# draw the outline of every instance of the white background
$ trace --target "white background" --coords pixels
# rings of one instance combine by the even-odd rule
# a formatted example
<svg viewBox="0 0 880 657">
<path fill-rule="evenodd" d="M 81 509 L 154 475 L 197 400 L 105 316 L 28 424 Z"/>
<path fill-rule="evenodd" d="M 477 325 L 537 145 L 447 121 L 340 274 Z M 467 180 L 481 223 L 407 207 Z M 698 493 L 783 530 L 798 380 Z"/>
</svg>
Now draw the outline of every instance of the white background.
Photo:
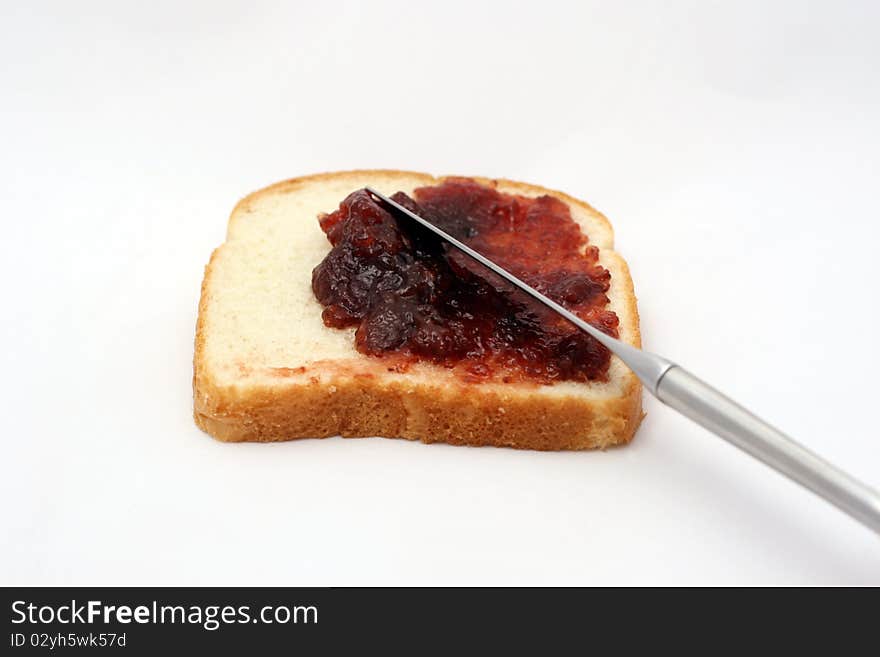
<svg viewBox="0 0 880 657">
<path fill-rule="evenodd" d="M 2 455 L 0 462 L 0 583 L 125 585 L 546 584 L 880 584 L 880 540 L 853 521 L 653 400 L 646 398 L 647 417 L 632 446 L 603 453 L 543 453 L 431 446 L 391 440 L 310 440 L 271 445 L 218 443 L 199 431 L 191 420 L 191 358 L 202 267 L 224 236 L 226 217 L 240 196 L 279 179 L 328 170 L 382 167 L 505 177 L 537 183 L 584 198 L 610 216 L 636 282 L 645 345 L 684 364 L 834 462 L 875 485 L 880 484 L 877 396 L 880 247 L 880 10 L 874 2 L 436 3 L 397 3 L 310 2 L 302 3 L 3 3 L 0 24 L 0 222 Z"/>
</svg>

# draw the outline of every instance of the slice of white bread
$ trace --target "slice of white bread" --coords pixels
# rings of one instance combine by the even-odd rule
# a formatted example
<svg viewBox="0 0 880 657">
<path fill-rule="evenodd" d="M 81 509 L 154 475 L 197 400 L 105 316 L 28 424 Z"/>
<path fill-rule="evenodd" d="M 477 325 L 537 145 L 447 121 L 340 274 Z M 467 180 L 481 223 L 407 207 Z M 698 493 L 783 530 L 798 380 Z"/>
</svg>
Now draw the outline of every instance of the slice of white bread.
<svg viewBox="0 0 880 657">
<path fill-rule="evenodd" d="M 636 377 L 616 358 L 612 358 L 607 382 L 538 384 L 532 383 L 467 383 L 444 367 L 419 362 L 403 373 L 390 370 L 383 358 L 370 357 L 355 351 L 353 329 L 332 329 L 322 324 L 322 307 L 311 290 L 311 272 L 331 248 L 317 221 L 320 214 L 332 212 L 349 193 L 369 185 L 387 194 L 440 183 L 444 179 L 411 172 L 370 170 L 321 174 L 281 182 L 251 194 L 238 203 L 229 219 L 226 243 L 215 250 L 205 270 L 196 332 L 194 367 L 194 414 L 197 425 L 222 441 L 275 441 L 306 437 L 349 436 L 386 436 L 458 444 L 506 446 L 540 450 L 600 448 L 630 441 L 641 419 L 641 387 Z M 600 248 L 600 263 L 611 272 L 610 307 L 619 317 L 619 338 L 640 347 L 638 312 L 627 263 L 613 250 L 613 231 L 605 217 L 585 203 L 561 193 L 524 183 L 472 178 L 501 191 L 531 197 L 550 194 L 566 202 L 592 245 Z"/>
</svg>

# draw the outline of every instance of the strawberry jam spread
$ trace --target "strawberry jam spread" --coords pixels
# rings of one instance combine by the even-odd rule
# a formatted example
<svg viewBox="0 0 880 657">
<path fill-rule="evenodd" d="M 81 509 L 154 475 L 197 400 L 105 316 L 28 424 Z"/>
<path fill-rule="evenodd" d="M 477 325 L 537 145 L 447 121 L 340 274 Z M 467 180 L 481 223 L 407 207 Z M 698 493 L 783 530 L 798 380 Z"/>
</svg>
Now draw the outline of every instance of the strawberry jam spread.
<svg viewBox="0 0 880 657">
<path fill-rule="evenodd" d="M 532 381 L 536 382 L 605 380 L 611 354 L 599 343 L 544 306 L 408 218 L 394 216 L 362 189 L 344 199 L 337 210 L 319 219 L 333 249 L 313 271 L 312 288 L 323 308 L 322 321 L 331 328 L 357 327 L 354 341 L 360 353 L 390 358 L 397 368 L 422 359 L 451 368 L 467 381 Z M 436 186 L 415 189 L 412 199 L 400 191 L 391 198 L 480 252 L 604 332 L 617 338 L 618 317 L 607 308 L 610 273 L 598 263 L 598 253 L 572 218 L 567 204 L 549 195 L 532 198 L 506 194 L 468 179 L 452 178 Z"/>
</svg>

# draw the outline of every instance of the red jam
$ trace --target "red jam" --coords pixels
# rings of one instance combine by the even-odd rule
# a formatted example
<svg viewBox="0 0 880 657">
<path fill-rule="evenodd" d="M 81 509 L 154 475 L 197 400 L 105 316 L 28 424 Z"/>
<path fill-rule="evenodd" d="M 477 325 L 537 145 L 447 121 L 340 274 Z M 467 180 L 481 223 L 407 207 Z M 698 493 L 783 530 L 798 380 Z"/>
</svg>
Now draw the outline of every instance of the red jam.
<svg viewBox="0 0 880 657">
<path fill-rule="evenodd" d="M 312 286 L 317 299 L 325 307 L 322 317 L 327 326 L 339 328 L 356 326 L 355 347 L 365 355 L 394 357 L 396 363 L 425 360 L 453 368 L 466 380 L 531 381 L 537 382 L 605 380 L 611 354 L 599 343 L 544 306 L 409 219 L 395 217 L 362 189 L 349 195 L 333 213 L 320 217 L 320 224 L 334 248 L 313 271 Z M 617 337 L 618 317 L 607 308 L 610 273 L 598 263 L 598 249 L 590 245 L 564 202 L 547 195 L 535 198 L 504 194 L 468 179 L 458 178 L 415 190 L 413 199 L 400 191 L 391 198 L 477 250 L 607 334 Z"/>
</svg>

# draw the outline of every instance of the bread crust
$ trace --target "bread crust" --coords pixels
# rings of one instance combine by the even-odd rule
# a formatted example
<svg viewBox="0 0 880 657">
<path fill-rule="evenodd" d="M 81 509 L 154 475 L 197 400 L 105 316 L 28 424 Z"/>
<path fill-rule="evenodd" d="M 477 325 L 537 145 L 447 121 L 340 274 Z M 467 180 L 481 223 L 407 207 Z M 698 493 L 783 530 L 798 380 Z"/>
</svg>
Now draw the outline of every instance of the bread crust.
<svg viewBox="0 0 880 657">
<path fill-rule="evenodd" d="M 458 385 L 409 384 L 397 379 L 388 382 L 370 374 L 341 377 L 330 384 L 316 377 L 292 377 L 288 385 L 218 386 L 204 359 L 209 286 L 219 247 L 205 268 L 196 327 L 193 382 L 195 423 L 220 441 L 276 441 L 307 437 L 320 438 L 339 435 L 346 437 L 378 436 L 473 446 L 498 446 L 539 450 L 576 450 L 602 448 L 631 441 L 642 418 L 641 384 L 627 369 L 619 396 L 587 400 L 578 397 L 517 394 L 505 394 L 503 387 L 466 383 Z M 293 192 L 303 184 L 359 175 L 378 175 L 423 180 L 425 185 L 437 184 L 446 178 L 411 172 L 391 170 L 362 170 L 318 174 L 282 181 L 248 195 L 237 204 L 230 218 L 230 227 L 245 214 L 250 204 L 264 195 Z M 603 249 L 607 256 L 617 259 L 618 267 L 614 275 L 621 299 L 629 308 L 627 328 L 630 344 L 641 346 L 637 305 L 628 266 L 616 252 Z M 565 194 L 527 183 L 471 176 L 484 185 L 500 185 L 529 195 L 549 194 L 586 210 L 611 230 L 608 220 L 586 203 Z"/>
</svg>

